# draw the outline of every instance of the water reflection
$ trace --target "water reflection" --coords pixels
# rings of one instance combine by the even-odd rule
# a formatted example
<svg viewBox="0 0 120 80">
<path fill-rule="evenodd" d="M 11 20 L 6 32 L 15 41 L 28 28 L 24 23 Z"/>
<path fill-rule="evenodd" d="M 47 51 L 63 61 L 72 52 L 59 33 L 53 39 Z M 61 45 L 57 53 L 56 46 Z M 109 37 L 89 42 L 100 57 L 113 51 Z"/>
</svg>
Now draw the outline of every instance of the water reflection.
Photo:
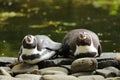
<svg viewBox="0 0 120 80">
<path fill-rule="evenodd" d="M 120 13 L 119 5 L 120 7 L 120 2 L 116 2 L 119 0 L 112 0 L 108 2 L 107 0 L 61 0 L 36 0 L 36 3 L 31 0 L 25 0 L 27 1 L 19 0 L 11 0 L 7 1 L 1 0 L 0 3 L 0 52 L 0 56 L 17 56 L 17 53 L 21 44 L 22 39 L 25 35 L 30 34 L 34 34 L 32 35 L 39 34 L 43 34 L 47 35 L 56 41 L 61 42 L 65 34 L 70 30 L 78 28 L 84 28 L 89 29 L 97 33 L 100 38 L 100 39 L 103 49 L 104 52 L 120 52 L 120 34 L 119 36 L 120 28 L 120 16 L 119 11 Z"/>
</svg>

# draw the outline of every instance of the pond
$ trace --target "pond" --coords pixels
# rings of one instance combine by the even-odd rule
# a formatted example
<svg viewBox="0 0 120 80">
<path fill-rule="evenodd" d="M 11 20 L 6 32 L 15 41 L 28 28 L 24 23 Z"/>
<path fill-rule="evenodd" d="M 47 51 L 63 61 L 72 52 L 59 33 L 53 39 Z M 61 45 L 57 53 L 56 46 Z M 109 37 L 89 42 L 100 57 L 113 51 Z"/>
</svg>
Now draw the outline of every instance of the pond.
<svg viewBox="0 0 120 80">
<path fill-rule="evenodd" d="M 120 52 L 120 10 L 119 6 L 120 6 L 119 0 L 112 0 L 108 2 L 107 1 L 107 0 L 104 1 L 100 0 L 54 0 L 38 0 L 34 1 L 30 0 L 1 0 L 0 3 L 0 56 L 15 56 L 15 58 L 18 54 L 19 49 L 21 45 L 21 42 L 24 36 L 28 34 L 34 34 L 32 35 L 41 34 L 47 35 L 53 40 L 61 43 L 63 38 L 67 32 L 73 29 L 82 28 L 88 29 L 93 31 L 99 36 L 102 46 L 103 52 Z"/>
</svg>

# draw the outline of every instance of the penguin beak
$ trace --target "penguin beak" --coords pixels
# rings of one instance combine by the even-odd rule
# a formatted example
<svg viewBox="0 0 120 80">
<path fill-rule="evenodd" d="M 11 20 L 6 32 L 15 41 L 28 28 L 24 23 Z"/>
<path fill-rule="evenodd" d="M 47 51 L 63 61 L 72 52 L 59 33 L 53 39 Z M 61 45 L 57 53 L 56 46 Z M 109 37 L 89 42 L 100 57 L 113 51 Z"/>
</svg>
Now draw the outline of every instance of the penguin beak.
<svg viewBox="0 0 120 80">
<path fill-rule="evenodd" d="M 26 43 L 28 44 L 32 44 L 34 40 L 34 36 L 30 35 L 26 36 L 25 35 L 25 39 L 24 37 Z"/>
<path fill-rule="evenodd" d="M 29 42 L 31 42 L 31 38 L 29 37 L 28 37 L 25 39 Z"/>
<path fill-rule="evenodd" d="M 80 40 L 85 40 L 87 38 L 86 35 L 80 34 L 80 38 L 79 36 Z"/>
</svg>

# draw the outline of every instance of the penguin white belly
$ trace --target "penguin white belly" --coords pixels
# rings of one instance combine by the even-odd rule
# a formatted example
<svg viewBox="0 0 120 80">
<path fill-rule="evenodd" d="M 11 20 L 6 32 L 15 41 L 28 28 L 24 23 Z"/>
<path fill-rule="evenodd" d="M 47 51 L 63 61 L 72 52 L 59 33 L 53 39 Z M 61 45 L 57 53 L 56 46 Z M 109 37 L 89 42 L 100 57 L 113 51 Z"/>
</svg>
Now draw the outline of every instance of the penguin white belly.
<svg viewBox="0 0 120 80">
<path fill-rule="evenodd" d="M 76 56 L 80 54 L 83 54 L 93 52 L 97 53 L 95 56 L 99 55 L 98 54 L 98 52 L 96 48 L 92 45 L 88 46 L 76 46 L 76 50 L 74 54 L 74 56 Z"/>
<path fill-rule="evenodd" d="M 34 49 L 23 49 L 22 53 L 26 55 L 30 55 L 39 53 L 39 52 L 36 48 Z"/>
<path fill-rule="evenodd" d="M 35 49 L 23 49 L 23 54 L 19 57 L 22 58 L 22 55 L 30 56 L 33 55 L 37 55 L 41 56 L 34 59 L 30 60 L 32 59 L 28 59 L 26 60 L 22 59 L 22 61 L 23 61 L 30 64 L 34 64 L 47 59 L 51 58 L 55 53 L 55 51 L 50 51 L 46 49 L 42 49 L 41 51 L 38 51 L 36 47 Z"/>
<path fill-rule="evenodd" d="M 42 54 L 40 57 L 41 58 L 37 58 L 32 60 L 24 60 L 25 62 L 30 64 L 34 64 L 47 59 L 51 58 L 55 53 L 54 51 L 49 51 L 51 52 L 43 53 Z"/>
</svg>

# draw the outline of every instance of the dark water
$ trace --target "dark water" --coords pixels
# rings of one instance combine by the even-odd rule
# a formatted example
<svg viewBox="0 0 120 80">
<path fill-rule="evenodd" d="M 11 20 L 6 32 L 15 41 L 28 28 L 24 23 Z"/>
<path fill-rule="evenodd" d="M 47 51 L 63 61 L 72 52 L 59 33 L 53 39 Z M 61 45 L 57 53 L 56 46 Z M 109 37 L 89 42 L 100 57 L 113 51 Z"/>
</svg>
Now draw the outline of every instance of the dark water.
<svg viewBox="0 0 120 80">
<path fill-rule="evenodd" d="M 85 28 L 94 31 L 99 37 L 102 45 L 103 51 L 104 52 L 120 52 L 120 13 L 119 5 L 115 4 L 118 6 L 117 10 L 114 11 L 114 6 L 109 5 L 107 4 L 101 7 L 95 7 L 93 4 L 93 2 L 84 4 L 86 3 L 84 1 L 80 0 L 82 4 L 78 4 L 79 0 L 71 1 L 73 0 L 61 0 L 63 1 L 57 0 L 36 0 L 36 2 L 31 0 L 22 1 L 18 0 L 3 1 L 1 0 L 0 3 L 0 56 L 17 56 L 17 52 L 18 52 L 21 45 L 21 42 L 24 36 L 28 34 L 32 34 L 34 35 L 39 34 L 43 34 L 47 35 L 53 39 L 55 41 L 62 42 L 62 40 L 66 33 L 70 30 L 78 28 Z M 112 10 L 111 10 L 113 7 L 113 13 Z M 78 2 L 74 2 L 77 1 L 78 1 Z"/>
</svg>

